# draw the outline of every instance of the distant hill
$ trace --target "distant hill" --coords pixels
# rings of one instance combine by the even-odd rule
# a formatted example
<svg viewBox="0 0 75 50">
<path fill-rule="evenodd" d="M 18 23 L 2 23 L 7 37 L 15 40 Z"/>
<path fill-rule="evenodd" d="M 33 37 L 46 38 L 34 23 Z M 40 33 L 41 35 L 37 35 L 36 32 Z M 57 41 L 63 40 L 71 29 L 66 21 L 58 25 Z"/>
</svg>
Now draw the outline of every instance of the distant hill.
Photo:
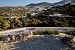
<svg viewBox="0 0 75 50">
<path fill-rule="evenodd" d="M 70 0 L 74 3 L 75 3 L 75 0 Z"/>
<path fill-rule="evenodd" d="M 40 2 L 42 3 L 38 3 L 36 4 L 32 3 L 26 6 L 41 6 L 39 5 L 47 6 L 51 6 L 52 4 L 53 3 L 44 2 Z"/>
<path fill-rule="evenodd" d="M 70 1 L 73 3 L 75 3 L 75 0 L 62 0 L 62 1 L 54 3 L 54 5 L 60 4 L 64 4 Z"/>
<path fill-rule="evenodd" d="M 70 2 L 75 3 L 75 0 L 63 0 L 58 2 L 52 3 L 44 2 L 38 3 L 36 4 L 32 3 L 26 6 L 41 6 L 39 5 L 47 6 L 51 6 L 59 4 L 65 4 L 67 2 L 72 1 Z"/>
<path fill-rule="evenodd" d="M 62 1 L 54 3 L 54 5 L 61 4 L 65 4 L 67 2 L 72 0 L 62 0 Z"/>
</svg>

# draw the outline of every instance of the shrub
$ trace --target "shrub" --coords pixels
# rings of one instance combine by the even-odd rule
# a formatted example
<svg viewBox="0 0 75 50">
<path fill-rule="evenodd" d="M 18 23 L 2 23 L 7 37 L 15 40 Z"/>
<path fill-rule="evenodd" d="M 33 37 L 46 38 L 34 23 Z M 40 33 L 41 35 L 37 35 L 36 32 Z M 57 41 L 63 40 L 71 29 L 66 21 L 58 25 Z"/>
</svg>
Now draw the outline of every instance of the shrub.
<svg viewBox="0 0 75 50">
<path fill-rule="evenodd" d="M 2 35 L 0 33 L 0 41 L 2 39 Z"/>
<path fill-rule="evenodd" d="M 33 35 L 42 35 L 43 31 L 39 31 L 37 32 L 33 32 Z"/>
<path fill-rule="evenodd" d="M 75 31 L 70 31 L 65 34 L 67 34 L 75 36 Z"/>
<path fill-rule="evenodd" d="M 55 35 L 59 34 L 58 30 L 57 32 L 56 30 L 54 34 Z"/>
<path fill-rule="evenodd" d="M 48 30 L 47 29 L 46 34 L 53 35 L 51 34 L 55 35 L 60 33 L 57 31 L 52 30 Z"/>
<path fill-rule="evenodd" d="M 33 32 L 33 35 L 46 35 L 44 34 L 53 35 L 51 34 L 56 35 L 60 33 L 58 31 L 50 30 L 46 30 L 48 31 L 43 31 Z"/>
</svg>

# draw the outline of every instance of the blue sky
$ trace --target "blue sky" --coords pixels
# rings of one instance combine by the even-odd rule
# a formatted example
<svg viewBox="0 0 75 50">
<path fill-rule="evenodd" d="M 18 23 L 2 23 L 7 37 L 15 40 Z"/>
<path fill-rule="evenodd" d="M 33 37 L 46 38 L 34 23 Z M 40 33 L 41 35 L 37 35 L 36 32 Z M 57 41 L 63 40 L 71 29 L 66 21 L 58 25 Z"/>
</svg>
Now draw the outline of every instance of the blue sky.
<svg viewBox="0 0 75 50">
<path fill-rule="evenodd" d="M 31 3 L 37 3 L 44 2 L 48 2 L 52 3 L 62 1 L 60 0 L 0 0 L 0 6 L 24 6 Z"/>
</svg>

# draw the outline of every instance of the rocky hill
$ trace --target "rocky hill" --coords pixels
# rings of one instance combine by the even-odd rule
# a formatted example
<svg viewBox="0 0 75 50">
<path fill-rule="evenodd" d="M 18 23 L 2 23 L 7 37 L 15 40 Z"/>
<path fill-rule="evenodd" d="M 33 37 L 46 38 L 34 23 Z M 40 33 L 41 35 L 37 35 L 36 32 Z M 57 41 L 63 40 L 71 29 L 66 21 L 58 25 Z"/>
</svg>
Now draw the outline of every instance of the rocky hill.
<svg viewBox="0 0 75 50">
<path fill-rule="evenodd" d="M 36 4 L 32 3 L 26 6 L 41 6 L 39 5 L 48 6 L 53 6 L 59 4 L 64 4 L 70 1 L 73 3 L 75 3 L 75 0 L 63 0 L 58 2 L 52 3 L 44 2 L 38 3 Z"/>
<path fill-rule="evenodd" d="M 38 3 L 36 4 L 32 3 L 26 6 L 41 6 L 39 5 L 47 6 L 51 6 L 52 4 L 53 3 L 44 2 L 40 2 L 42 3 Z"/>
</svg>

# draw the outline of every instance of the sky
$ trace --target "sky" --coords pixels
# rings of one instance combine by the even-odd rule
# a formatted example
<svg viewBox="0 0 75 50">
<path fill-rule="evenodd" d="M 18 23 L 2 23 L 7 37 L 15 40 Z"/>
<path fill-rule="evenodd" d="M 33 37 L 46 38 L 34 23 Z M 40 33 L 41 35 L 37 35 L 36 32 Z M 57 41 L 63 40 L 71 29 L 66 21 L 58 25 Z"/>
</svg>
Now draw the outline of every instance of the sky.
<svg viewBox="0 0 75 50">
<path fill-rule="evenodd" d="M 62 0 L 0 0 L 0 6 L 23 6 L 27 5 L 31 3 L 35 3 L 46 2 L 53 3 L 61 1 Z"/>
</svg>

